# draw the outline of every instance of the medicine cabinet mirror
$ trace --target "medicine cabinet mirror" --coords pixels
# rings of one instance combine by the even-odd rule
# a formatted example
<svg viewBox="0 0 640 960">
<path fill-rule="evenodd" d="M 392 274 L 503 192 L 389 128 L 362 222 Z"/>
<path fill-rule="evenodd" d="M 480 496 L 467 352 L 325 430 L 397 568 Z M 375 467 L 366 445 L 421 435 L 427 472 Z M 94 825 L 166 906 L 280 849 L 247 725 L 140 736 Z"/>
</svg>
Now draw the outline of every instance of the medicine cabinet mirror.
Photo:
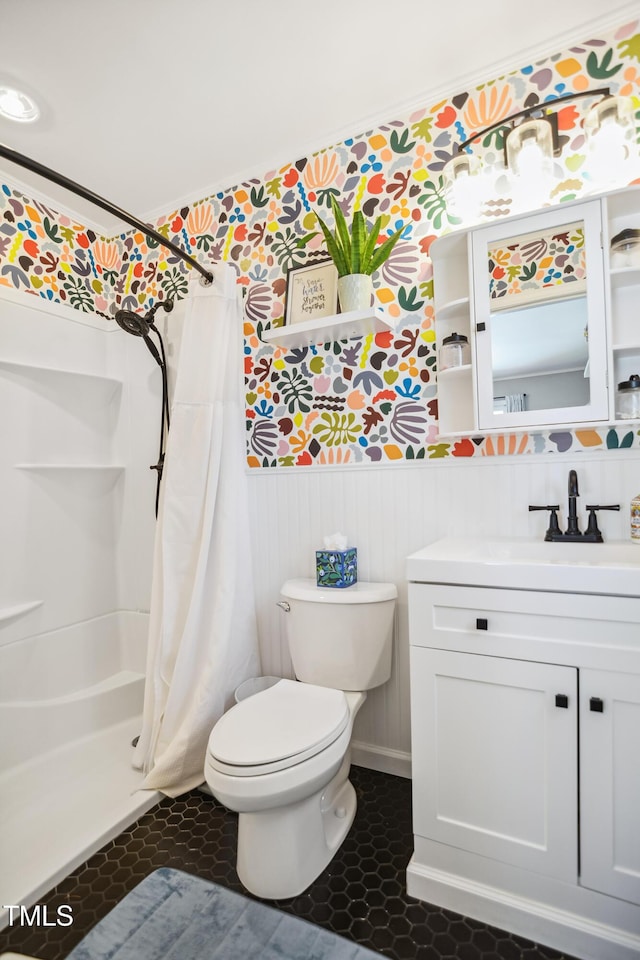
<svg viewBox="0 0 640 960">
<path fill-rule="evenodd" d="M 500 223 L 472 232 L 473 293 L 478 428 L 496 429 L 605 420 L 608 416 L 606 331 L 601 206 L 596 200 Z"/>
</svg>

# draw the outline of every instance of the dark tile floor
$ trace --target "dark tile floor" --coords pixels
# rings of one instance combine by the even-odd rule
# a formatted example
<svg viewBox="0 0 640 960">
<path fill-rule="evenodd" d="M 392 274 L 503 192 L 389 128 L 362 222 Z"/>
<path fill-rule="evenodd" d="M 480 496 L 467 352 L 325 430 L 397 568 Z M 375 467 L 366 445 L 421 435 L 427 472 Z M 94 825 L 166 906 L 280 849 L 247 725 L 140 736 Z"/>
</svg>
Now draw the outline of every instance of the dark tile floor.
<svg viewBox="0 0 640 960">
<path fill-rule="evenodd" d="M 358 811 L 352 828 L 339 853 L 305 894 L 276 904 L 281 909 L 311 921 L 398 960 L 562 960 L 561 953 L 409 897 L 405 891 L 405 870 L 412 852 L 411 781 L 356 767 L 352 768 L 352 779 L 358 795 Z M 197 790 L 174 801 L 167 798 L 58 885 L 42 902 L 48 905 L 48 917 L 55 917 L 58 905 L 71 904 L 75 923 L 71 926 L 9 928 L 0 934 L 0 950 L 15 950 L 47 960 L 61 960 L 82 936 L 145 876 L 160 866 L 170 866 L 203 877 L 240 892 L 245 892 L 234 871 L 237 817 Z"/>
</svg>

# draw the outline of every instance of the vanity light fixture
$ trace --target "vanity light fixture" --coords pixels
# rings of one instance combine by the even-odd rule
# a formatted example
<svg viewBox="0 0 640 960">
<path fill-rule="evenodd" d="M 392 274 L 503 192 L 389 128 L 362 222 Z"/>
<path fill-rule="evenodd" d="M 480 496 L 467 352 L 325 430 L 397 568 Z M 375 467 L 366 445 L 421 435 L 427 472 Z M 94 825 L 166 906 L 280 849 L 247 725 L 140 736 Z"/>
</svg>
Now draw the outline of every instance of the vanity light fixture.
<svg viewBox="0 0 640 960">
<path fill-rule="evenodd" d="M 590 177 L 596 181 L 611 182 L 622 178 L 636 142 L 635 118 L 630 98 L 612 96 L 608 87 L 565 95 L 530 106 L 477 132 L 456 147 L 454 155 L 443 170 L 446 191 L 452 205 L 458 215 L 466 220 L 478 218 L 484 197 L 484 179 L 481 162 L 472 152 L 475 143 L 494 131 L 509 127 L 504 137 L 504 165 L 515 195 L 520 194 L 529 207 L 541 205 L 548 196 L 553 183 L 553 160 L 561 154 L 556 106 L 576 99 L 601 97 L 585 115 L 584 128 L 588 143 Z"/>
<path fill-rule="evenodd" d="M 38 119 L 40 115 L 40 110 L 36 102 L 31 96 L 16 88 L 4 84 L 0 84 L 0 116 L 13 121 L 20 122 L 32 122 Z"/>
<path fill-rule="evenodd" d="M 591 107 L 585 118 L 584 127 L 587 138 L 589 154 L 589 166 L 592 177 L 601 183 L 611 183 L 621 180 L 627 171 L 633 156 L 633 148 L 636 144 L 636 127 L 633 107 L 630 99 L 621 97 L 607 97 Z M 635 174 L 631 173 L 629 178 Z"/>
<path fill-rule="evenodd" d="M 476 219 L 479 215 L 484 196 L 482 166 L 479 158 L 470 153 L 460 152 L 450 160 L 445 169 L 445 179 L 452 205 L 459 216 L 466 221 Z"/>
</svg>

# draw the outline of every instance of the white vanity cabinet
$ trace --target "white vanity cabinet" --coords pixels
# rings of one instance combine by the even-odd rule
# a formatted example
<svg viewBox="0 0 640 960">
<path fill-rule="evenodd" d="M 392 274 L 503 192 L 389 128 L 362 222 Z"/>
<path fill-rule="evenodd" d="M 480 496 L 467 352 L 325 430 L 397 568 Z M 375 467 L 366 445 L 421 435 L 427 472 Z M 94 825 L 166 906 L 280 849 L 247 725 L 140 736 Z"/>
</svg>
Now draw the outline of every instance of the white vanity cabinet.
<svg viewBox="0 0 640 960">
<path fill-rule="evenodd" d="M 534 588 L 503 589 L 493 584 L 501 578 L 495 563 L 485 586 L 481 570 L 467 582 L 448 567 L 452 541 L 442 541 L 449 546 L 439 557 L 438 543 L 408 558 L 411 668 L 414 852 L 407 874 L 409 894 L 488 922 L 588 960 L 629 960 L 640 955 L 640 554 L 638 558 L 638 596 L 617 596 L 538 590 L 523 569 L 523 579 Z"/>
</svg>

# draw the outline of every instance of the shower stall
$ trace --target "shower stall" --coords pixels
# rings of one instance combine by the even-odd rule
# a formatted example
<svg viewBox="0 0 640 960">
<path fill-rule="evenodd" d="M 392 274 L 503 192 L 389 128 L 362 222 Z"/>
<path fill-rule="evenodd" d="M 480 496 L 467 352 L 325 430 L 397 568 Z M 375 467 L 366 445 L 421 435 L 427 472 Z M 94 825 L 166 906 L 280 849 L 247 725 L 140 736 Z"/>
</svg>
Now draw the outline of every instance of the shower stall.
<svg viewBox="0 0 640 960">
<path fill-rule="evenodd" d="M 2 551 L 0 555 L 0 836 L 0 904 L 30 904 L 158 800 L 155 791 L 135 792 L 143 776 L 131 766 L 132 740 L 139 733 L 142 708 L 153 544 L 156 477 L 149 465 L 155 463 L 163 385 L 154 359 L 134 338 L 123 336 L 114 322 L 0 286 L 0 404 L 3 442 L 0 449 Z"/>
</svg>

